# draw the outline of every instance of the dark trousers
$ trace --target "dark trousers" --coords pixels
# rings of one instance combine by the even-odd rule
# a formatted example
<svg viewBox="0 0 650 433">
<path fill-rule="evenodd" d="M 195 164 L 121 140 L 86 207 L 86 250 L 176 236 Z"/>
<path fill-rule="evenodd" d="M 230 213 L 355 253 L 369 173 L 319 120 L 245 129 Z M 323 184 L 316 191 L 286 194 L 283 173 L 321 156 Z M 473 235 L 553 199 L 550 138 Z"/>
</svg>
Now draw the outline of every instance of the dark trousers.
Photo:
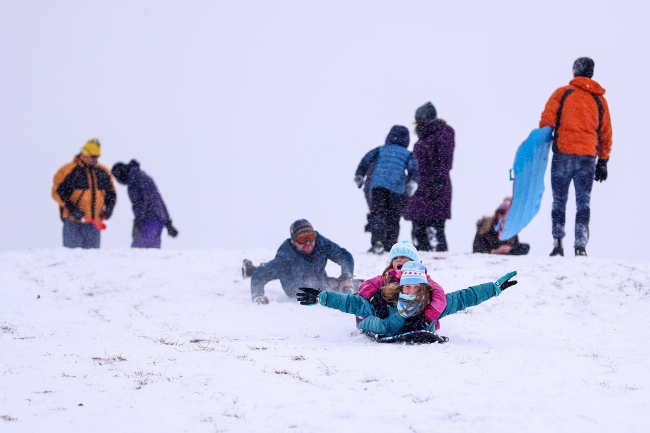
<svg viewBox="0 0 650 433">
<path fill-rule="evenodd" d="M 445 219 L 437 219 L 439 220 L 417 221 L 412 221 L 412 236 L 414 245 L 418 251 L 433 251 L 444 252 L 448 251 L 448 247 L 444 230 L 445 230 Z M 436 242 L 435 248 L 431 243 L 431 240 L 435 238 Z"/>
<path fill-rule="evenodd" d="M 397 242 L 399 234 L 399 228 L 400 219 L 404 209 L 406 200 L 404 195 L 397 194 L 385 188 L 377 187 L 372 190 L 372 209 L 371 230 L 372 234 L 371 239 L 372 245 L 376 245 L 377 242 L 381 242 L 385 251 L 390 251 L 391 247 Z"/>
<path fill-rule="evenodd" d="M 100 248 L 100 233 L 95 226 L 89 223 L 77 223 L 67 220 L 63 220 L 63 246 L 69 248 L 82 248 L 86 249 L 95 248 Z"/>
<path fill-rule="evenodd" d="M 133 233 L 133 241 L 131 247 L 134 248 L 161 248 L 161 233 L 165 225 L 165 221 L 153 219 L 145 219 L 145 220 L 134 222 Z"/>
<path fill-rule="evenodd" d="M 566 206 L 570 184 L 573 179 L 576 196 L 576 202 L 577 210 L 575 224 L 575 247 L 586 247 L 589 237 L 590 205 L 590 197 L 595 175 L 595 157 L 555 153 L 552 158 L 551 175 L 551 183 L 553 196 L 552 215 L 552 234 L 554 238 L 561 238 L 565 237 Z"/>
</svg>

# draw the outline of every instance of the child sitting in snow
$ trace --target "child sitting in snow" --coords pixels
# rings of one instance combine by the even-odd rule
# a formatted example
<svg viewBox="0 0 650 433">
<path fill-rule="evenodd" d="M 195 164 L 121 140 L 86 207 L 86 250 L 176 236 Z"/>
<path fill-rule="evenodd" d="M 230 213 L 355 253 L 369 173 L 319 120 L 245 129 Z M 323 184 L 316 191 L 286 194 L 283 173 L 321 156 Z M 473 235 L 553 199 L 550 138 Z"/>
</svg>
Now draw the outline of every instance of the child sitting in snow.
<svg viewBox="0 0 650 433">
<path fill-rule="evenodd" d="M 390 285 L 382 288 L 382 294 L 388 303 L 388 317 L 384 319 L 379 318 L 371 304 L 363 297 L 326 291 L 310 288 L 301 288 L 296 296 L 301 305 L 314 305 L 318 303 L 324 306 L 359 316 L 366 316 L 357 326 L 361 331 L 373 333 L 382 336 L 392 336 L 415 330 L 421 330 L 434 331 L 434 324 L 425 325 L 418 319 L 429 304 L 433 294 L 433 289 L 427 280 L 425 265 L 412 261 L 403 265 L 399 286 Z M 503 290 L 518 283 L 510 280 L 516 275 L 516 271 L 505 275 L 494 282 L 485 283 L 447 294 L 446 298 L 447 304 L 439 319 L 479 304 L 493 297 L 501 294 Z"/>
<path fill-rule="evenodd" d="M 375 315 L 381 319 L 387 318 L 389 314 L 389 304 L 386 294 L 391 293 L 390 298 L 398 286 L 402 273 L 402 266 L 409 261 L 420 262 L 417 251 L 414 246 L 407 241 L 394 244 L 390 251 L 388 266 L 381 275 L 370 279 L 360 284 L 359 289 L 359 295 L 368 300 L 375 310 Z M 431 295 L 423 310 L 418 318 L 422 325 L 434 323 L 436 331 L 440 326 L 438 320 L 446 306 L 447 300 L 443 288 L 426 274 L 427 283 L 431 288 Z"/>
</svg>

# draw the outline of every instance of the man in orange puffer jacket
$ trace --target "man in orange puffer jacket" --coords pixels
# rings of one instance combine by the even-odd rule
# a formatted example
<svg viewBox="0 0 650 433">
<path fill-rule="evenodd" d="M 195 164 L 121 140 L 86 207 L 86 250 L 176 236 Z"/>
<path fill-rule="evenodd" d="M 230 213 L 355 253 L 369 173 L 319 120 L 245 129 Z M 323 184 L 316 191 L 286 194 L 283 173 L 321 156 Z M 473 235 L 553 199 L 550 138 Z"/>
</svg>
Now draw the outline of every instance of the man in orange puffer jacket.
<svg viewBox="0 0 650 433">
<path fill-rule="evenodd" d="M 575 249 L 576 256 L 586 256 L 586 246 L 589 238 L 590 196 L 594 180 L 601 182 L 607 179 L 607 166 L 612 146 L 612 130 L 609 109 L 604 96 L 605 90 L 593 79 L 594 61 L 586 57 L 575 60 L 573 67 L 574 78 L 569 85 L 556 90 L 547 103 L 540 121 L 540 128 L 548 126 L 553 129 L 553 155 L 551 169 L 551 182 L 553 195 L 552 218 L 552 234 L 554 238 L 554 247 L 551 256 L 564 255 L 562 239 L 565 235 L 566 204 L 568 197 L 569 185 L 573 179 L 576 194 Z"/>
</svg>

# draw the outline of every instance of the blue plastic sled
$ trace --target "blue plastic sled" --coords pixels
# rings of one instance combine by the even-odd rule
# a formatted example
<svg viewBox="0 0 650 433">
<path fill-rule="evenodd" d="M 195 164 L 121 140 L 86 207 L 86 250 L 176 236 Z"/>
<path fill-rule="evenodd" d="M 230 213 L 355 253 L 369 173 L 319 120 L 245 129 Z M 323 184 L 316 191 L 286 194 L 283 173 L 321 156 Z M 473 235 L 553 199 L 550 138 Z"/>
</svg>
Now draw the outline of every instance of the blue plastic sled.
<svg viewBox="0 0 650 433">
<path fill-rule="evenodd" d="M 513 199 L 509 210 L 505 218 L 503 229 L 499 236 L 501 241 L 510 239 L 515 236 L 528 225 L 539 211 L 544 191 L 544 177 L 548 161 L 549 151 L 552 140 L 552 130 L 549 126 L 544 128 L 533 130 L 529 136 L 521 145 L 516 153 L 513 168 L 514 174 Z"/>
</svg>

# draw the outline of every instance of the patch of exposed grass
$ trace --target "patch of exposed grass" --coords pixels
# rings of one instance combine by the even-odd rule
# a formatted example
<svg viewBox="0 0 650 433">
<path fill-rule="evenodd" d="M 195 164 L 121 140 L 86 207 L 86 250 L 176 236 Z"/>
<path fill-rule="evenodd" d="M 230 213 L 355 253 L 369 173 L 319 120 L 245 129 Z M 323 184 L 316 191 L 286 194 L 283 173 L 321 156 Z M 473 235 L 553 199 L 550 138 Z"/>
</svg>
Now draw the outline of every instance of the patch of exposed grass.
<svg viewBox="0 0 650 433">
<path fill-rule="evenodd" d="M 97 365 L 101 366 L 102 365 L 107 365 L 105 364 L 111 365 L 115 364 L 117 362 L 123 362 L 128 360 L 120 354 L 121 355 L 106 357 L 92 357 L 93 362 Z"/>
</svg>

